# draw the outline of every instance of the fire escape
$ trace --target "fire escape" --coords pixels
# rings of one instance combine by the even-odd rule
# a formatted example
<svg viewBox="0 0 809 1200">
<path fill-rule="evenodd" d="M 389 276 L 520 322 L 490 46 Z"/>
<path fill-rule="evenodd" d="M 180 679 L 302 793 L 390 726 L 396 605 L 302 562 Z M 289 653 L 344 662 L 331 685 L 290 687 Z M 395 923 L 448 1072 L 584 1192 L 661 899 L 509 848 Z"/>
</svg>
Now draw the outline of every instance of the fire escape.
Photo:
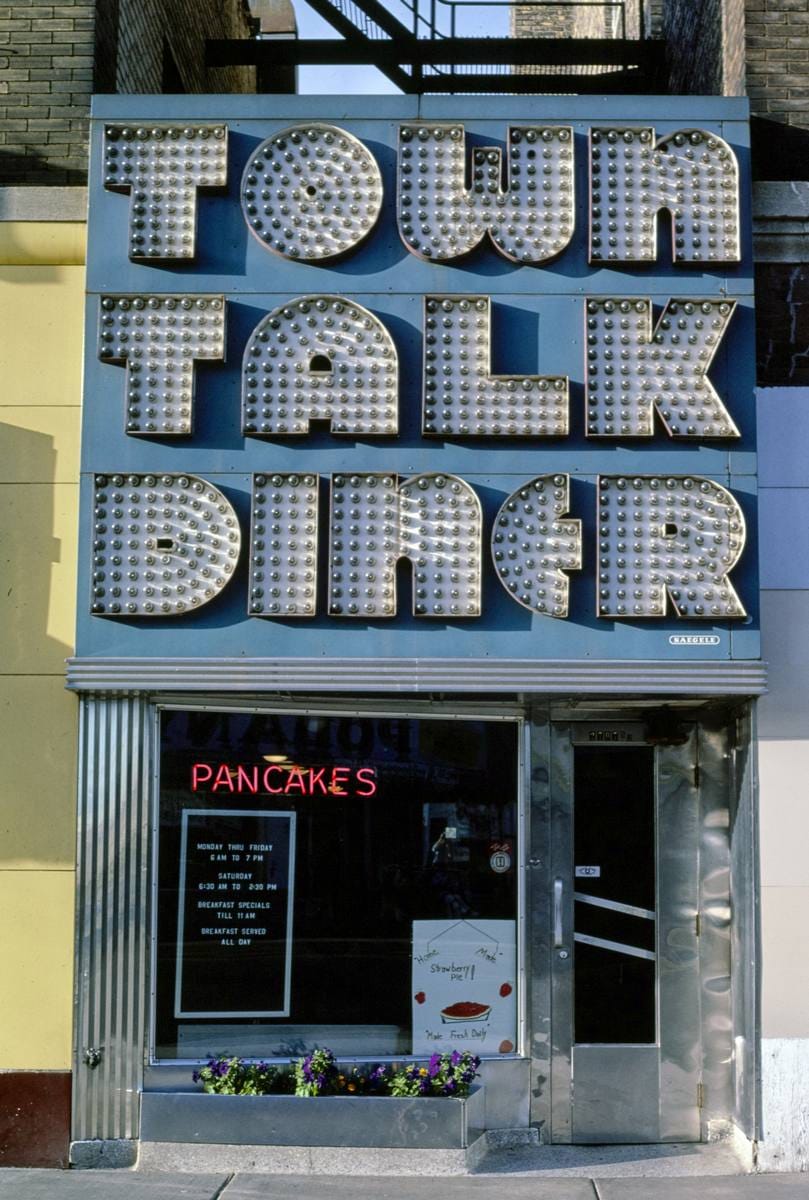
<svg viewBox="0 0 809 1200">
<path fill-rule="evenodd" d="M 339 38 L 315 39 L 259 37 L 248 40 L 209 40 L 206 59 L 209 66 L 256 65 L 265 90 L 275 90 L 270 81 L 304 65 L 332 66 L 369 64 L 376 67 L 404 93 L 615 94 L 663 92 L 663 42 L 650 27 L 652 0 L 314 0 L 308 5 L 332 26 Z"/>
</svg>

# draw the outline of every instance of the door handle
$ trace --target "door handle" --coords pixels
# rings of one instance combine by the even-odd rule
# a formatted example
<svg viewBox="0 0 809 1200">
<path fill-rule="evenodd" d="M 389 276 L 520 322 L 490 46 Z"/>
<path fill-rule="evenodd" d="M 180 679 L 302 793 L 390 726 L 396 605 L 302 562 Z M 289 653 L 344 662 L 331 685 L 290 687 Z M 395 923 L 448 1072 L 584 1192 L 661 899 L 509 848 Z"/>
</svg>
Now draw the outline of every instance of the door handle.
<svg viewBox="0 0 809 1200">
<path fill-rule="evenodd" d="M 559 948 L 564 945 L 563 932 L 563 880 L 560 878 L 555 878 L 553 885 L 553 940 L 554 948 Z"/>
</svg>

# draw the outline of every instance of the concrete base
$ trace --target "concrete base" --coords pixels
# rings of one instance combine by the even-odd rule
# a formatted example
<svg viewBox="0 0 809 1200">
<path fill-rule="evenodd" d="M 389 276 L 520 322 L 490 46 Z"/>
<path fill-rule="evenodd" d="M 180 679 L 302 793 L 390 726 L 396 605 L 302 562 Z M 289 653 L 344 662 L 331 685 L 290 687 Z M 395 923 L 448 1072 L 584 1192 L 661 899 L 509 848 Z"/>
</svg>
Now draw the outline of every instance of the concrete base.
<svg viewBox="0 0 809 1200">
<path fill-rule="evenodd" d="M 766 1172 L 809 1172 L 809 1039 L 805 1038 L 762 1039 L 761 1054 L 762 1098 L 762 1137 L 756 1148 L 756 1170 Z"/>
<path fill-rule="evenodd" d="M 464 1150 L 434 1150 L 243 1145 L 141 1142 L 137 1163 L 138 1170 L 168 1172 L 221 1173 L 268 1173 L 281 1175 L 430 1176 L 467 1175 L 478 1168 L 487 1152 L 487 1140 L 484 1134 Z"/>
<path fill-rule="evenodd" d="M 724 1176 L 739 1177 L 747 1175 L 750 1169 L 749 1155 L 740 1157 L 732 1139 L 706 1143 L 680 1143 L 629 1145 L 555 1145 L 521 1146 L 490 1150 L 478 1171 L 483 1175 L 507 1175 L 511 1178 L 522 1176 L 537 1180 L 578 1179 L 616 1180 L 633 1178 L 638 1180 L 698 1178 L 702 1180 Z"/>
<path fill-rule="evenodd" d="M 138 1141 L 127 1139 L 93 1139 L 72 1142 L 70 1148 L 70 1166 L 79 1169 L 112 1169 L 133 1167 L 137 1160 Z"/>
<path fill-rule="evenodd" d="M 520 1147 L 539 1146 L 540 1142 L 538 1129 L 534 1127 L 509 1129 L 503 1128 L 486 1130 L 487 1151 Z"/>
</svg>

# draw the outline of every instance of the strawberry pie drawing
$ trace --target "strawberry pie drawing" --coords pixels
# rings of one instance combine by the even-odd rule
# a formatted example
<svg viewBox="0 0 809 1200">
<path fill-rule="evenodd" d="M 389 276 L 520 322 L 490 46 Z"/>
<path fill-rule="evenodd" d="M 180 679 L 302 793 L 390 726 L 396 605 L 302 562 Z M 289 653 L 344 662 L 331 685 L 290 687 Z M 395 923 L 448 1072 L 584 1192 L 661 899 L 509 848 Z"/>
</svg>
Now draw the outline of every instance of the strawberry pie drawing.
<svg viewBox="0 0 809 1200">
<path fill-rule="evenodd" d="M 459 1001 L 441 1010 L 440 1015 L 443 1023 L 451 1023 L 479 1021 L 487 1020 L 491 1011 L 491 1006 L 471 1001 Z"/>
</svg>

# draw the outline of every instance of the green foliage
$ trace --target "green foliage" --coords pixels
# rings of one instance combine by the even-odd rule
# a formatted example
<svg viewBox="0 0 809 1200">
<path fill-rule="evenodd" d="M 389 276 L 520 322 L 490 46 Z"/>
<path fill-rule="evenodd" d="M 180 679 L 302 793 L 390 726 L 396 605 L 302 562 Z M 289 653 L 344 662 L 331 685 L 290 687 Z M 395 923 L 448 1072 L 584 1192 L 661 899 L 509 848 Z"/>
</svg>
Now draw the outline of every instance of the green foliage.
<svg viewBox="0 0 809 1200">
<path fill-rule="evenodd" d="M 462 1098 L 468 1095 L 472 1083 L 477 1076 L 481 1058 L 466 1051 L 456 1051 L 432 1054 L 427 1066 L 420 1066 L 414 1063 L 395 1068 L 389 1081 L 389 1094 L 395 1096 L 444 1096 Z"/>
<path fill-rule="evenodd" d="M 225 1095 L 263 1095 L 291 1092 L 291 1079 L 288 1070 L 271 1066 L 263 1061 L 256 1063 L 246 1061 L 237 1057 L 210 1057 L 205 1066 L 194 1072 L 192 1077 L 194 1082 L 202 1082 L 205 1093 Z"/>
<path fill-rule="evenodd" d="M 301 1059 L 294 1061 L 293 1068 L 295 1086 L 294 1095 L 299 1096 L 317 1096 L 334 1094 L 340 1073 L 333 1052 L 324 1048 L 317 1050 Z"/>
</svg>

